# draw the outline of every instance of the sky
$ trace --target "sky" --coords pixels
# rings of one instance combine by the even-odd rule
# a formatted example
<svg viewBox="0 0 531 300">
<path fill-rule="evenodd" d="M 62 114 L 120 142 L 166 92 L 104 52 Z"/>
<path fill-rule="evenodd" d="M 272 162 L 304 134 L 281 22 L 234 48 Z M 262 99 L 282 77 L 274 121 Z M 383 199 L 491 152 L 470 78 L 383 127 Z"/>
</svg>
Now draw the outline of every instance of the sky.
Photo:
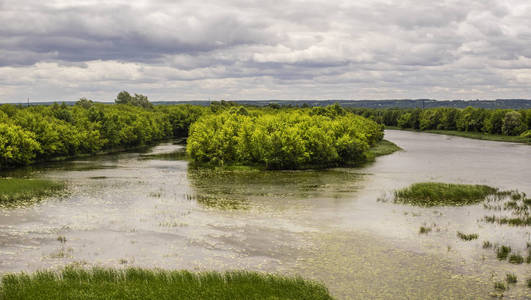
<svg viewBox="0 0 531 300">
<path fill-rule="evenodd" d="M 134 1 L 52 0 L 0 0 L 0 103 L 31 101 L 70 101 L 85 97 L 99 101 L 112 101 L 121 90 L 147 95 L 151 101 L 181 100 L 354 99 L 399 99 L 406 98 L 465 99 L 531 98 L 531 0 L 470 0 L 466 1 L 386 0 L 327 1 L 261 0 L 172 1 L 168 0 Z"/>
</svg>

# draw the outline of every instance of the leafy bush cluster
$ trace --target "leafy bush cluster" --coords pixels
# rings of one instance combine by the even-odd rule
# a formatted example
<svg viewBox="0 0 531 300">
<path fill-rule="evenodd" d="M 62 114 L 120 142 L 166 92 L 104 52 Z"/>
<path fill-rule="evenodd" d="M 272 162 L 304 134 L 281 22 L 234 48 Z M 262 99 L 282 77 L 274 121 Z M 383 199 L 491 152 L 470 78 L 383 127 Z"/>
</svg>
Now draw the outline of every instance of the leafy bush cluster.
<svg viewBox="0 0 531 300">
<path fill-rule="evenodd" d="M 517 111 L 508 109 L 486 109 L 469 107 L 465 109 L 449 108 L 411 109 L 353 109 L 354 113 L 370 118 L 381 124 L 388 126 L 397 126 L 403 128 L 407 128 L 421 130 L 453 130 L 471 132 L 477 132 L 510 136 L 515 136 L 519 135 L 531 137 L 531 109 Z"/>
<path fill-rule="evenodd" d="M 259 165 L 269 169 L 294 169 L 310 167 L 320 167 L 339 166 L 366 160 L 368 148 L 383 138 L 383 127 L 374 122 L 347 112 L 337 105 L 324 108 L 304 109 L 246 109 L 242 107 L 229 107 L 218 113 L 204 115 L 190 127 L 187 150 L 192 159 L 197 162 L 215 165 L 234 164 Z"/>
<path fill-rule="evenodd" d="M 29 164 L 34 161 L 45 160 L 58 157 L 64 157 L 95 153 L 103 150 L 134 147 L 149 144 L 159 140 L 177 136 L 186 136 L 191 122 L 198 118 L 206 109 L 187 105 L 177 105 L 165 107 L 147 108 L 143 105 L 124 104 L 116 105 L 98 104 L 86 99 L 82 99 L 74 106 L 60 105 L 23 107 L 5 104 L 0 106 L 0 169 L 7 167 Z"/>
</svg>

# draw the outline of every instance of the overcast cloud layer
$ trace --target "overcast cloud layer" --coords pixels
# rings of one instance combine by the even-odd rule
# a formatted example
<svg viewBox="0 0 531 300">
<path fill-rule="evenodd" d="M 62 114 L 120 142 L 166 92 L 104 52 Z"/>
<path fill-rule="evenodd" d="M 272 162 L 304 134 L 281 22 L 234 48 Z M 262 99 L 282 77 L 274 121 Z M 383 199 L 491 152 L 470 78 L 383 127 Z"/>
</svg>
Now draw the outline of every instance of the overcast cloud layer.
<svg viewBox="0 0 531 300">
<path fill-rule="evenodd" d="M 101 101 L 111 101 L 120 90 L 146 94 L 152 100 L 235 99 L 372 99 L 417 98 L 460 99 L 531 98 L 531 2 L 527 0 L 422 1 L 418 0 L 299 1 L 287 0 L 174 1 L 166 0 L 136 1 L 50 1 L 0 0 L 0 102 L 19 102 L 29 97 L 33 100 L 76 100 L 82 96 Z"/>
</svg>

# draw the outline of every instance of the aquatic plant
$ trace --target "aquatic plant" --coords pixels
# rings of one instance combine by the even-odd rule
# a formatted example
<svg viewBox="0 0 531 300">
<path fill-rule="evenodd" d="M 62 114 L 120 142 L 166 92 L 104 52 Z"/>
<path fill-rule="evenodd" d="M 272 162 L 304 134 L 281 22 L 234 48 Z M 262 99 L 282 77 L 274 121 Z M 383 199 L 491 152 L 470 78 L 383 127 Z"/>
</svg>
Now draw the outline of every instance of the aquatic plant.
<svg viewBox="0 0 531 300">
<path fill-rule="evenodd" d="M 497 250 L 497 257 L 499 260 L 503 260 L 507 259 L 508 256 L 511 251 L 511 248 L 508 246 L 501 245 Z"/>
<path fill-rule="evenodd" d="M 394 201 L 397 203 L 402 203 L 420 206 L 443 206 L 452 205 L 454 206 L 474 204 L 482 201 L 488 196 L 496 193 L 498 189 L 483 185 L 452 184 L 433 182 L 424 182 L 422 183 L 416 183 L 406 188 L 395 191 L 394 196 L 395 196 Z"/>
<path fill-rule="evenodd" d="M 522 264 L 524 261 L 524 257 L 518 254 L 511 254 L 509 257 L 508 261 L 511 263 L 516 264 Z"/>
<path fill-rule="evenodd" d="M 426 234 L 432 231 L 432 229 L 428 227 L 421 226 L 419 230 L 419 233 L 422 234 Z"/>
<path fill-rule="evenodd" d="M 40 271 L 30 275 L 24 273 L 4 275 L 1 280 L 0 291 L 0 299 L 153 299 L 325 299 L 332 299 L 326 287 L 319 283 L 305 280 L 299 277 L 289 277 L 277 275 L 243 271 L 235 271 L 222 273 L 214 272 L 193 273 L 186 271 L 170 271 L 129 268 L 121 270 L 113 269 L 95 268 L 87 270 L 73 267 L 69 267 L 58 273 L 51 271 Z"/>
<path fill-rule="evenodd" d="M 492 246 L 492 244 L 488 241 L 484 241 L 483 244 L 482 248 L 483 247 L 485 249 L 491 248 Z"/>
<path fill-rule="evenodd" d="M 40 179 L 30 179 L 8 178 L 0 178 L 0 205 L 14 205 L 23 201 L 32 201 L 55 195 L 65 190 L 66 186 L 64 183 L 50 180 Z"/>
<path fill-rule="evenodd" d="M 461 232 L 460 233 L 458 230 L 457 235 L 460 239 L 467 241 L 470 241 L 476 239 L 478 239 L 479 235 L 477 234 L 465 234 Z"/>
<path fill-rule="evenodd" d="M 506 286 L 504 282 L 498 281 L 500 282 L 495 282 L 494 287 L 495 289 L 500 291 L 504 291 L 506 290 Z"/>
<path fill-rule="evenodd" d="M 515 274 L 507 273 L 506 276 L 506 281 L 508 284 L 512 284 L 517 283 L 517 276 Z"/>
</svg>

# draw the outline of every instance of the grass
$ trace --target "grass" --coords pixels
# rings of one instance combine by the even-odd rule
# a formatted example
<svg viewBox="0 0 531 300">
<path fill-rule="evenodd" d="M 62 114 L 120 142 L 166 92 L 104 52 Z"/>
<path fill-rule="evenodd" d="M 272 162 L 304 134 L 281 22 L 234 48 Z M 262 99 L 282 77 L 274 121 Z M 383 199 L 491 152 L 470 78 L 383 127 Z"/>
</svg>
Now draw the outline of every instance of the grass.
<svg viewBox="0 0 531 300">
<path fill-rule="evenodd" d="M 513 264 L 522 264 L 524 261 L 524 257 L 518 254 L 511 254 L 509 257 L 508 261 Z"/>
<path fill-rule="evenodd" d="M 507 259 L 508 256 L 511 251 L 511 248 L 507 246 L 503 246 L 503 245 L 497 249 L 497 257 L 499 260 L 503 260 Z"/>
<path fill-rule="evenodd" d="M 494 287 L 497 290 L 501 291 L 505 291 L 506 289 L 505 283 L 500 281 L 501 282 L 495 282 Z"/>
<path fill-rule="evenodd" d="M 505 142 L 511 142 L 520 143 L 531 144 L 531 139 L 529 138 L 518 136 L 511 136 L 492 134 L 476 132 L 470 132 L 447 130 L 428 130 L 419 132 L 423 132 L 437 134 L 442 134 L 446 135 L 463 137 L 468 138 L 474 139 L 494 141 Z M 402 129 L 398 127 L 386 127 L 386 129 L 402 130 L 411 131 L 418 131 L 411 129 Z"/>
<path fill-rule="evenodd" d="M 237 271 L 222 273 L 213 272 L 197 273 L 191 273 L 187 271 L 173 271 L 151 270 L 132 268 L 122 270 L 98 268 L 87 270 L 74 267 L 68 267 L 60 272 L 42 271 L 29 275 L 24 273 L 5 275 L 0 286 L 0 299 L 173 299 L 332 299 L 326 287 L 318 283 L 304 280 L 299 277 L 291 277 L 242 271 Z"/>
<path fill-rule="evenodd" d="M 458 231 L 457 234 L 457 236 L 461 239 L 465 241 L 469 241 L 473 240 L 478 239 L 479 235 L 477 234 L 465 234 L 461 232 Z"/>
<path fill-rule="evenodd" d="M 517 281 L 517 276 L 514 274 L 507 273 L 506 276 L 506 281 L 508 284 L 512 284 L 517 283 L 518 279 Z"/>
<path fill-rule="evenodd" d="M 397 203 L 402 203 L 420 206 L 457 206 L 474 204 L 482 201 L 488 196 L 496 193 L 498 189 L 483 185 L 476 185 L 454 184 L 431 182 L 426 182 L 422 183 L 416 183 L 406 188 L 396 191 L 394 201 Z"/>
<path fill-rule="evenodd" d="M 0 205 L 12 205 L 22 201 L 31 201 L 55 195 L 59 193 L 65 189 L 65 184 L 61 182 L 57 182 L 49 180 L 39 179 L 30 179 L 8 178 L 0 178 Z"/>
<path fill-rule="evenodd" d="M 392 154 L 393 153 L 397 151 L 402 150 L 402 148 L 401 148 L 395 144 L 387 140 L 383 139 L 375 145 L 369 149 L 369 153 L 373 156 L 375 157 Z"/>
<path fill-rule="evenodd" d="M 486 249 L 490 248 L 492 247 L 492 243 L 491 243 L 488 241 L 484 241 L 483 244 L 483 248 Z"/>
</svg>

